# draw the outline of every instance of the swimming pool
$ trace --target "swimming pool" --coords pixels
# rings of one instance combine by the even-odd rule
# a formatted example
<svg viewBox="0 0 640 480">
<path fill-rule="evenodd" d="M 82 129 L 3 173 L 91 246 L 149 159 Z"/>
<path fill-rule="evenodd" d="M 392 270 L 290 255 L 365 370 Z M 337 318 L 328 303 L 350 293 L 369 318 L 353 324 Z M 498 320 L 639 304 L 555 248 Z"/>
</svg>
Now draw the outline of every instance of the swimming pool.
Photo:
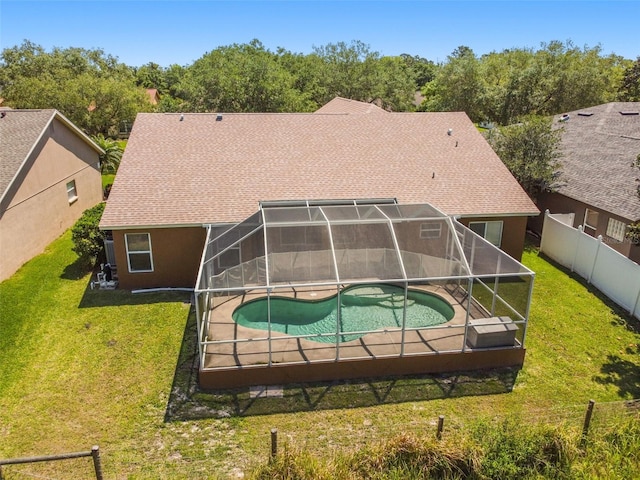
<svg viewBox="0 0 640 480">
<path fill-rule="evenodd" d="M 384 283 L 348 286 L 341 291 L 340 330 L 340 343 L 359 339 L 364 334 L 348 333 L 366 330 L 381 330 L 385 328 L 402 328 L 404 301 L 404 288 Z M 271 330 L 291 335 L 302 335 L 337 332 L 337 306 L 336 295 L 318 300 L 307 300 L 275 296 L 271 296 Z M 406 328 L 419 328 L 440 325 L 452 319 L 454 315 L 453 307 L 443 298 L 425 291 L 409 289 L 407 295 Z M 268 299 L 264 297 L 246 303 L 236 308 L 232 315 L 233 320 L 239 325 L 255 329 L 268 330 Z M 336 343 L 336 335 L 328 335 L 320 337 L 311 337 L 307 340 L 324 343 Z"/>
</svg>

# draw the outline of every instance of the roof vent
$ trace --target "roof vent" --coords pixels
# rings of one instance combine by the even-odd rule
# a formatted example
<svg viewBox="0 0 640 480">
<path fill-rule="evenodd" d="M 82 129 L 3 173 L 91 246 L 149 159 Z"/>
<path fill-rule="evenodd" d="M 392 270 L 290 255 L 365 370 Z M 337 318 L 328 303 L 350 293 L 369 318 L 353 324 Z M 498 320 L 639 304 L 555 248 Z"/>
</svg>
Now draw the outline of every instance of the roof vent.
<svg viewBox="0 0 640 480">
<path fill-rule="evenodd" d="M 565 122 L 569 120 L 570 118 L 569 114 L 563 114 L 560 119 L 561 122 Z"/>
<path fill-rule="evenodd" d="M 222 114 L 218 114 L 216 117 L 216 121 L 222 121 L 223 117 Z"/>
<path fill-rule="evenodd" d="M 450 127 L 447 132 L 447 135 L 451 136 L 453 132 L 453 131 Z"/>
<path fill-rule="evenodd" d="M 179 121 L 183 121 L 184 119 L 184 114 L 181 114 L 180 117 Z"/>
<path fill-rule="evenodd" d="M 640 112 L 636 111 L 620 111 L 620 114 L 623 115 L 639 115 L 640 113 Z"/>
<path fill-rule="evenodd" d="M 593 115 L 593 112 L 579 112 L 578 115 L 579 116 L 589 117 Z"/>
</svg>

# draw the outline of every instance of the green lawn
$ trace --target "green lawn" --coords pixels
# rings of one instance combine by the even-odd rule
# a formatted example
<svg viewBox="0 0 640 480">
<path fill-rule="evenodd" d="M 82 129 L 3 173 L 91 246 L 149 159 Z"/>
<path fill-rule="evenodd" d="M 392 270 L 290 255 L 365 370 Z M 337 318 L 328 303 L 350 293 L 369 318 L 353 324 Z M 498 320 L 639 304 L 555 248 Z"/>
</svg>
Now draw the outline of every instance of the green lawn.
<svg viewBox="0 0 640 480">
<path fill-rule="evenodd" d="M 115 174 L 103 174 L 102 177 L 102 185 L 103 189 L 108 185 L 114 184 L 113 183 L 115 178 Z"/>
<path fill-rule="evenodd" d="M 308 448 L 319 454 L 403 432 L 432 434 L 439 414 L 446 415 L 445 434 L 479 418 L 519 417 L 553 422 L 568 419 L 580 428 L 588 399 L 601 403 L 640 398 L 640 337 L 638 325 L 587 287 L 530 250 L 524 253 L 523 262 L 537 273 L 528 334 L 525 367 L 519 372 L 445 376 L 296 386 L 286 389 L 282 399 L 251 400 L 246 392 L 212 395 L 194 390 L 193 359 L 193 338 L 193 314 L 189 306 L 189 295 L 176 293 L 132 294 L 121 291 L 89 290 L 90 275 L 76 265 L 69 231 L 0 287 L 0 458 L 86 450 L 95 444 L 100 445 L 105 478 L 231 478 L 268 458 L 270 428 L 278 427 L 280 442 Z M 5 477 L 26 468 L 29 475 L 87 478 L 91 472 L 88 461 L 77 460 L 26 467 L 4 467 Z"/>
</svg>

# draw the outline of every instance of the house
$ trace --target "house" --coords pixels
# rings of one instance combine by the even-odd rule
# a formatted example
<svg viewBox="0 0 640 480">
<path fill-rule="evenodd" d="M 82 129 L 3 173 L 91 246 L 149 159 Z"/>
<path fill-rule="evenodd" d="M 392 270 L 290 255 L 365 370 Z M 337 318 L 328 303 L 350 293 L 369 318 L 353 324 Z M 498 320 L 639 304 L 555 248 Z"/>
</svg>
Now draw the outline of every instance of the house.
<svg viewBox="0 0 640 480">
<path fill-rule="evenodd" d="M 39 110 L 22 110 L 0 109 L 0 137 L 2 144 L 0 151 L 0 280 L 7 279 L 27 261 L 44 250 L 47 245 L 75 223 L 86 209 L 94 206 L 102 200 L 102 189 L 99 157 L 102 152 L 101 148 L 59 112 L 53 109 Z"/>
<path fill-rule="evenodd" d="M 158 90 L 154 88 L 149 88 L 145 90 L 149 101 L 152 105 L 157 105 L 160 101 L 160 96 Z"/>
<path fill-rule="evenodd" d="M 368 102 L 370 103 L 353 100 L 341 97 L 336 97 L 318 109 L 315 113 L 320 114 L 327 114 L 331 113 L 338 114 L 367 114 L 371 113 L 376 114 L 384 114 L 389 113 L 374 103 Z"/>
<path fill-rule="evenodd" d="M 638 193 L 640 170 L 637 161 L 640 154 L 640 102 L 613 102 L 560 115 L 555 118 L 555 125 L 562 126 L 561 149 L 562 156 L 561 160 L 562 170 L 561 184 L 554 193 L 546 193 L 539 196 L 537 204 L 542 212 L 548 209 L 551 213 L 564 214 L 567 222 L 575 227 L 582 225 L 585 232 L 596 237 L 601 236 L 609 246 L 636 262 L 640 262 L 640 247 L 631 243 L 624 235 L 630 224 L 640 221 L 640 197 Z M 530 223 L 534 231 L 542 232 L 542 215 Z"/>
<path fill-rule="evenodd" d="M 338 98 L 315 113 L 170 114 L 140 112 L 135 122 L 100 224 L 112 239 L 111 263 L 117 265 L 120 288 L 137 289 L 164 287 L 194 288 L 201 260 L 208 226 L 213 225 L 220 233 L 250 217 L 266 205 L 289 204 L 368 202 L 428 203 L 467 226 L 516 259 L 521 257 L 528 217 L 538 215 L 539 211 L 464 112 L 436 113 L 390 113 L 372 105 Z M 237 257 L 239 252 L 230 251 L 228 255 Z"/>
</svg>

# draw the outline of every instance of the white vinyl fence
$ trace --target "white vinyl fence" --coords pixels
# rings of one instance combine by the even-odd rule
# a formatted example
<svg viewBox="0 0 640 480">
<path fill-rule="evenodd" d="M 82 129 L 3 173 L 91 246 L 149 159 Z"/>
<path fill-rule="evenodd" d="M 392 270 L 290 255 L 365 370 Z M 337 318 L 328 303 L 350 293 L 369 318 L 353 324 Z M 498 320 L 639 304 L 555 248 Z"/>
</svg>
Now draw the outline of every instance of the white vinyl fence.
<svg viewBox="0 0 640 480">
<path fill-rule="evenodd" d="M 595 238 L 583 232 L 581 228 L 576 229 L 566 224 L 547 211 L 545 214 L 540 251 L 555 261 L 575 272 L 592 284 L 613 301 L 625 309 L 632 315 L 640 320 L 640 266 L 602 242 L 602 237 Z"/>
</svg>

